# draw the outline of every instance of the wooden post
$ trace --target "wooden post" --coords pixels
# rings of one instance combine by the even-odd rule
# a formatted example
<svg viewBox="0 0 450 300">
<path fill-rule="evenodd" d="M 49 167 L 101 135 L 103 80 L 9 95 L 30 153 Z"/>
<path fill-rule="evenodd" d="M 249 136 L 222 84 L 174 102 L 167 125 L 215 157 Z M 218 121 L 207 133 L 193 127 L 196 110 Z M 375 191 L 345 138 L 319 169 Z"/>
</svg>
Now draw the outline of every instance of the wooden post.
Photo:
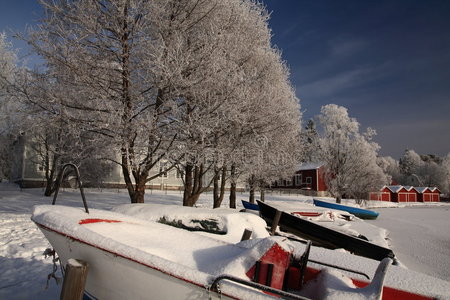
<svg viewBox="0 0 450 300">
<path fill-rule="evenodd" d="M 281 215 L 281 211 L 277 210 L 276 211 L 273 221 L 272 219 L 271 231 L 271 235 L 274 235 L 277 227 L 280 220 Z"/>
<path fill-rule="evenodd" d="M 79 300 L 83 299 L 84 290 L 87 277 L 88 270 L 88 266 L 87 262 L 80 260 L 71 258 L 67 262 L 66 267 L 65 276 L 60 297 L 60 300 Z"/>
<path fill-rule="evenodd" d="M 251 235 L 252 235 L 252 231 L 247 229 L 245 229 L 242 236 L 241 241 L 247 240 L 250 239 Z"/>
</svg>

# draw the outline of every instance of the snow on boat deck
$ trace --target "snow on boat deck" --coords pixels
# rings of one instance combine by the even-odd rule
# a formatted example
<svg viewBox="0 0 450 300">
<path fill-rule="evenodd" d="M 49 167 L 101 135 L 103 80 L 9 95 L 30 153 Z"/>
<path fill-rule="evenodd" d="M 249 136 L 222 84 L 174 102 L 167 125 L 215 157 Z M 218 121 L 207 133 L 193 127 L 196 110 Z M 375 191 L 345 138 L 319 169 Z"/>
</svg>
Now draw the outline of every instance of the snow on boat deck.
<svg viewBox="0 0 450 300">
<path fill-rule="evenodd" d="M 273 237 L 265 239 L 256 239 L 242 242 L 237 245 L 228 243 L 181 229 L 124 215 L 118 213 L 93 209 L 88 216 L 82 209 L 60 206 L 43 205 L 35 207 L 32 219 L 33 221 L 46 227 L 104 249 L 128 258 L 159 269 L 182 278 L 188 278 L 193 281 L 205 285 L 209 284 L 212 278 L 224 274 L 231 274 L 244 279 L 248 279 L 245 274 L 276 241 L 283 246 L 282 238 Z M 87 219 L 108 220 L 87 222 L 82 225 L 78 224 Z"/>
</svg>

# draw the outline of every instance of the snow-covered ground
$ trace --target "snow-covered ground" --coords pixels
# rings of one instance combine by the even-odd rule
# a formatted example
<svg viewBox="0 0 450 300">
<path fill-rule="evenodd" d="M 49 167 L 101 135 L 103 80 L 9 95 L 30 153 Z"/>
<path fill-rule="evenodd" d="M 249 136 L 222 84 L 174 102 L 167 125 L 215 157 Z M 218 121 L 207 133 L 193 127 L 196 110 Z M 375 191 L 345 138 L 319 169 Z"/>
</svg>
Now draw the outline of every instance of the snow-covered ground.
<svg viewBox="0 0 450 300">
<path fill-rule="evenodd" d="M 450 232 L 449 228 L 450 222 L 450 205 L 435 206 L 418 206 L 399 208 L 390 208 L 376 209 L 380 214 L 377 220 L 367 222 L 384 228 L 388 230 L 392 249 L 401 263 L 410 269 L 446 280 L 450 280 Z"/>
<path fill-rule="evenodd" d="M 60 287 L 56 285 L 54 279 L 50 280 L 48 288 L 46 290 L 47 277 L 52 271 L 52 259 L 44 257 L 43 252 L 50 246 L 48 242 L 30 219 L 31 213 L 34 205 L 51 203 L 52 198 L 44 197 L 42 189 L 27 189 L 22 191 L 12 184 L 0 184 L 0 299 L 59 299 Z M 389 222 L 410 220 L 410 208 L 378 209 L 387 217 L 382 217 L 375 221 L 367 222 L 357 219 L 351 222 L 340 220 L 333 222 L 320 222 L 352 234 L 362 234 L 375 243 L 385 246 L 392 244 L 394 251 L 404 265 L 413 269 L 417 270 L 414 259 L 410 261 L 407 257 L 413 253 L 421 257 L 428 255 L 433 248 L 443 250 L 437 253 L 433 253 L 433 261 L 445 261 L 447 265 L 439 264 L 423 272 L 433 276 L 448 280 L 448 250 L 449 238 L 448 233 L 444 228 L 448 227 L 448 221 L 444 219 L 439 223 L 429 223 L 431 227 L 438 226 L 443 230 L 434 230 L 425 246 L 412 247 L 408 245 L 404 247 L 398 246 L 406 240 L 412 240 L 413 246 L 422 243 L 422 238 L 414 244 L 414 239 L 406 238 L 407 234 L 418 232 L 413 225 L 418 222 L 407 225 L 388 227 Z M 128 204 L 129 200 L 125 190 L 98 190 L 92 189 L 86 191 L 89 207 L 109 210 L 122 204 Z M 311 209 L 312 199 L 304 196 L 294 195 L 267 194 L 267 201 L 281 209 L 294 211 Z M 154 204 L 167 205 L 181 205 L 182 192 L 147 191 L 146 202 Z M 342 263 L 343 256 L 340 250 L 328 250 L 314 247 L 311 252 L 311 259 L 332 263 Z M 72 206 L 81 206 L 81 199 L 78 190 L 67 190 L 60 193 L 57 204 Z M 376 263 L 366 259 L 356 257 L 351 263 L 354 269 L 361 269 L 371 275 L 376 267 Z M 212 194 L 206 194 L 201 196 L 197 206 L 207 208 L 212 207 Z M 441 281 L 441 289 L 448 287 L 448 298 L 450 298 L 450 282 Z M 442 204 L 437 210 L 448 213 L 450 205 Z M 378 227 L 384 225 L 390 232 L 391 241 L 387 240 L 388 231 Z M 239 194 L 237 199 L 246 199 L 248 194 Z M 426 220 L 420 220 L 421 227 L 426 226 Z M 240 233 L 234 232 L 232 236 L 239 239 Z M 229 203 L 225 200 L 222 207 L 227 207 Z M 370 203 L 374 207 L 382 203 Z M 243 207 L 238 202 L 238 210 Z M 420 250 L 427 253 L 420 254 Z M 395 211 L 390 218 L 390 213 Z M 58 271 L 57 276 L 62 276 Z"/>
</svg>

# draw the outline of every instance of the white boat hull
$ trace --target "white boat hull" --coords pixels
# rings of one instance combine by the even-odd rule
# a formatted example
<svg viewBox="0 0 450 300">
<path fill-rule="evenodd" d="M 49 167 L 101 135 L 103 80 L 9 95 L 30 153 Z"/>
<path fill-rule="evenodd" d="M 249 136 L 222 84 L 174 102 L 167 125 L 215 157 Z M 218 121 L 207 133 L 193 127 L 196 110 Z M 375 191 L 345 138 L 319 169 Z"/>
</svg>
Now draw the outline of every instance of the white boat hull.
<svg viewBox="0 0 450 300">
<path fill-rule="evenodd" d="M 70 258 L 81 259 L 89 263 L 88 276 L 85 290 L 92 296 L 98 299 L 122 300 L 128 299 L 219 299 L 219 295 L 215 293 L 208 291 L 206 287 L 201 286 L 182 278 L 177 278 L 162 271 L 121 256 L 118 254 L 107 251 L 60 234 L 40 226 L 43 233 L 53 246 L 62 262 L 64 266 Z M 233 299 L 224 295 L 220 295 L 222 299 Z"/>
</svg>

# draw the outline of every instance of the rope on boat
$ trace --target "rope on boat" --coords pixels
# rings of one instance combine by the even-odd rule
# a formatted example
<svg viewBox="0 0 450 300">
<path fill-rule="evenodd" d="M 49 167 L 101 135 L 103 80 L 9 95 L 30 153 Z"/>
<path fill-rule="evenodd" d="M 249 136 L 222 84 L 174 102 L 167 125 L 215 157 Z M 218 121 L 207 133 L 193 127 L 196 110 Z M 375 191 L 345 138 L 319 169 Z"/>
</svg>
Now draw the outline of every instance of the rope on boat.
<svg viewBox="0 0 450 300">
<path fill-rule="evenodd" d="M 57 273 L 58 267 L 57 262 L 61 262 L 60 261 L 59 257 L 56 257 L 56 253 L 54 249 L 47 248 L 44 252 L 43 255 L 46 257 L 44 258 L 51 257 L 52 257 L 53 266 L 52 267 L 52 272 L 47 276 L 47 280 L 45 288 L 45 290 L 48 289 L 49 283 L 51 279 L 51 278 L 55 279 L 57 285 L 59 285 L 61 283 L 62 279 L 61 277 L 56 276 L 56 271 Z"/>
</svg>

